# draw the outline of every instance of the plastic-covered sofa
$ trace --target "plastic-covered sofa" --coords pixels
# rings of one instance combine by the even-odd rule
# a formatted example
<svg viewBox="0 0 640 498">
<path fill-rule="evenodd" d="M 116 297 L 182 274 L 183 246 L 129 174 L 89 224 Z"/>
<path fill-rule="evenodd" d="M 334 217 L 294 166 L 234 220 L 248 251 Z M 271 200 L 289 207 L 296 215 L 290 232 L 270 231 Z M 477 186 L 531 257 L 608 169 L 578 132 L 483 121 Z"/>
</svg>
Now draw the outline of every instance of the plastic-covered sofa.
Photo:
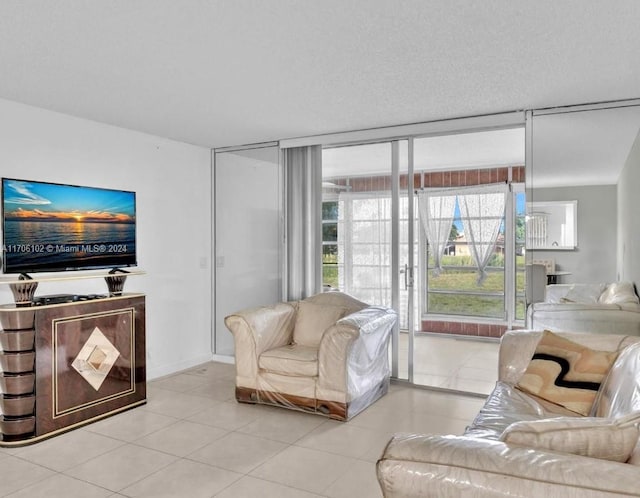
<svg viewBox="0 0 640 498">
<path fill-rule="evenodd" d="M 582 332 L 592 332 L 602 334 L 640 335 L 640 302 L 632 284 L 628 282 L 617 282 L 608 284 L 559 284 L 546 286 L 545 302 L 538 302 L 530 305 L 527 312 L 527 324 L 529 329 L 544 330 Z"/>
<path fill-rule="evenodd" d="M 542 333 L 535 331 L 509 331 L 503 336 L 499 356 L 499 380 L 477 416 L 462 436 L 418 434 L 397 434 L 390 441 L 377 465 L 378 479 L 385 498 L 412 497 L 543 497 L 590 498 L 640 496 L 640 447 L 638 428 L 640 421 L 640 338 L 633 336 L 564 333 L 558 334 L 592 349 L 620 352 L 597 396 L 588 418 L 514 388 L 526 369 Z M 556 443 L 576 446 L 571 453 L 558 449 L 542 449 L 539 445 L 520 441 L 516 444 L 504 438 L 505 430 L 523 424 L 546 429 Z M 615 461 L 589 455 L 597 444 L 614 453 L 624 444 L 628 453 Z M 626 424 L 625 432 L 609 431 L 617 419 Z"/>
<path fill-rule="evenodd" d="M 225 324 L 234 336 L 236 369 L 236 398 L 239 402 L 271 404 L 325 415 L 338 420 L 348 420 L 386 393 L 389 385 L 388 345 L 392 329 L 397 319 L 395 311 L 384 307 L 370 306 L 341 292 L 325 292 L 297 302 L 289 302 L 237 312 L 225 318 Z"/>
</svg>

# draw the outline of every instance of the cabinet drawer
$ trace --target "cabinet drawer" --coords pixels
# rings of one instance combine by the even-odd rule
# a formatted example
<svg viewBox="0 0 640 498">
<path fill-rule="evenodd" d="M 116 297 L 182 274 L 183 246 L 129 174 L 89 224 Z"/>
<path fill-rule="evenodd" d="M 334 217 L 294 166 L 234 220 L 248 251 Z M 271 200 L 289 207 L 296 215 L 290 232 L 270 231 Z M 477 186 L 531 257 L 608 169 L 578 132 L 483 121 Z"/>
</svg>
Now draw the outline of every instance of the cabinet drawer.
<svg viewBox="0 0 640 498">
<path fill-rule="evenodd" d="M 34 349 L 35 330 L 26 330 L 24 331 L 8 331 L 0 332 L 0 346 L 3 351 L 8 352 L 30 351 Z"/>
<path fill-rule="evenodd" d="M 4 352 L 0 354 L 0 367 L 4 373 L 22 373 L 34 371 L 35 356 L 35 352 L 9 353 Z"/>
<path fill-rule="evenodd" d="M 17 374 L 13 375 L 9 374 L 4 374 L 0 375 L 0 390 L 3 394 L 14 395 L 28 394 L 34 392 L 35 377 L 35 373 L 27 373 L 25 374 Z"/>
</svg>

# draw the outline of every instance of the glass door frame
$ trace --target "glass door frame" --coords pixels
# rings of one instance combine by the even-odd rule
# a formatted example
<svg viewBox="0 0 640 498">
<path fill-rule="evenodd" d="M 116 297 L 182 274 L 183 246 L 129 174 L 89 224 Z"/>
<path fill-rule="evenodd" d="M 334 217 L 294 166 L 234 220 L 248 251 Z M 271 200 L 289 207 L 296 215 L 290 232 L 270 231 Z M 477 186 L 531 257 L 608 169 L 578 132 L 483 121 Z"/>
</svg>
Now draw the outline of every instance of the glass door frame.
<svg viewBox="0 0 640 498">
<path fill-rule="evenodd" d="M 400 159 L 400 141 L 408 141 L 407 180 L 406 194 L 408 198 L 409 217 L 407 238 L 412 247 L 421 242 L 416 237 L 414 226 L 415 217 L 414 212 L 415 199 L 414 170 L 414 139 L 433 136 L 475 132 L 518 127 L 525 127 L 525 170 L 528 179 L 528 165 L 530 160 L 528 145 L 529 139 L 524 110 L 501 114 L 464 118 L 351 132 L 289 140 L 282 142 L 288 146 L 298 146 L 316 144 L 322 144 L 324 148 L 382 143 L 390 143 L 392 147 L 391 162 L 392 194 L 392 235 L 391 260 L 392 308 L 400 314 L 400 253 L 400 198 L 401 194 L 400 181 L 401 170 Z M 413 251 L 408 251 L 408 271 L 405 275 L 409 292 L 407 311 L 408 335 L 407 368 L 407 381 L 412 384 L 414 380 L 415 314 L 414 309 L 416 305 L 414 297 L 416 282 L 418 286 L 419 299 L 423 299 L 420 278 L 416 278 L 416 264 L 420 262 L 413 259 Z M 398 380 L 400 355 L 399 346 L 399 321 L 392 331 L 391 376 Z"/>
<path fill-rule="evenodd" d="M 400 286 L 404 284 L 404 289 L 407 293 L 407 303 L 408 363 L 407 378 L 408 382 L 413 383 L 413 356 L 415 320 L 415 306 L 414 297 L 415 273 L 414 248 L 416 243 L 414 229 L 415 215 L 414 211 L 415 193 L 413 170 L 413 137 L 391 140 L 392 152 L 391 170 L 392 194 L 392 235 L 391 254 L 392 290 L 392 308 L 400 315 L 401 311 L 400 302 Z M 407 229 L 407 245 L 408 245 L 406 266 L 401 269 L 400 254 L 400 196 L 405 192 L 401 192 L 400 179 L 402 174 L 407 174 L 407 186 L 406 191 L 408 208 Z M 398 319 L 392 333 L 392 363 L 391 374 L 393 378 L 399 378 L 400 351 L 399 353 L 400 326 Z M 407 163 L 406 172 L 401 171 L 400 156 L 400 145 L 402 141 L 407 141 Z M 399 281 L 402 273 L 404 282 Z"/>
</svg>

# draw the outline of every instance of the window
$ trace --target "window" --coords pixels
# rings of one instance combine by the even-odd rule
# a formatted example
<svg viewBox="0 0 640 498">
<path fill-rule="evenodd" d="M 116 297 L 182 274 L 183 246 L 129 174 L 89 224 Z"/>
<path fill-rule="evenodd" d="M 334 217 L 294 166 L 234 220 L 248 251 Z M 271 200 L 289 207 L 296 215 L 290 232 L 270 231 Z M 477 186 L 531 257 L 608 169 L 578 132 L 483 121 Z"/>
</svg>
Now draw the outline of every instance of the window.
<svg viewBox="0 0 640 498">
<path fill-rule="evenodd" d="M 512 184 L 514 194 L 514 210 L 515 226 L 514 230 L 515 240 L 515 267 L 516 272 L 515 293 L 516 302 L 515 309 L 515 319 L 524 321 L 526 312 L 525 279 L 525 272 L 526 268 L 525 261 L 526 227 L 526 199 L 523 184 Z"/>
<path fill-rule="evenodd" d="M 426 243 L 421 246 L 427 248 L 422 267 L 427 269 L 423 274 L 424 290 L 423 313 L 475 317 L 503 321 L 508 320 L 507 311 L 515 303 L 512 319 L 525 320 L 525 196 L 523 184 L 512 184 L 507 194 L 511 198 L 506 204 L 512 214 L 506 216 L 506 211 L 493 221 L 500 225 L 494 247 L 492 246 L 485 270 L 486 276 L 479 283 L 479 273 L 465 231 L 465 224 L 457 195 L 453 219 L 441 259 L 441 270 L 437 273 L 434 255 Z M 322 268 L 324 285 L 351 293 L 360 299 L 384 302 L 389 301 L 390 241 L 390 196 L 384 193 L 355 193 L 324 193 L 322 206 L 323 234 Z M 407 224 L 406 197 L 400 199 L 401 214 L 400 221 L 402 228 Z M 401 241 L 400 249 L 403 254 L 408 250 L 406 241 Z M 516 253 L 511 259 L 507 257 L 506 252 L 509 247 Z M 507 271 L 508 261 L 513 261 L 514 269 Z M 515 290 L 510 297 L 507 293 L 509 288 Z M 514 279 L 511 286 L 507 285 L 508 279 Z M 401 302 L 407 297 L 401 294 Z"/>
<path fill-rule="evenodd" d="M 392 176 L 388 172 L 394 157 L 389 143 L 376 143 L 323 149 L 323 253 L 322 262 L 324 283 L 364 301 L 392 305 L 392 283 L 398 284 L 397 299 L 401 330 L 409 326 L 408 303 L 414 302 L 412 321 L 418 330 L 435 331 L 428 322 L 480 322 L 509 325 L 524 317 L 524 258 L 516 259 L 516 249 L 523 256 L 522 245 L 515 242 L 516 209 L 524 217 L 524 200 L 517 204 L 512 191 L 525 180 L 518 154 L 508 152 L 522 147 L 508 147 L 506 153 L 491 140 L 482 147 L 477 146 L 478 134 L 469 134 L 462 145 L 440 144 L 441 137 L 415 139 L 413 183 L 417 195 L 414 199 L 413 233 L 420 237 L 409 244 L 407 177 L 401 166 L 408 164 L 409 143 L 399 147 L 397 188 L 399 192 L 397 219 L 398 240 L 392 244 Z M 422 213 L 418 216 L 420 193 L 453 192 L 454 206 L 447 202 L 434 211 L 438 235 L 439 262 L 428 248 Z M 486 211 L 487 199 L 480 205 L 472 200 L 472 196 L 493 195 L 502 198 L 496 211 Z M 457 165 L 476 161 L 482 163 L 495 160 L 499 164 L 512 163 L 516 166 L 492 166 L 464 169 Z M 391 257 L 394 247 L 397 252 L 397 275 L 392 268 Z M 510 142 L 521 143 L 521 129 Z M 413 268 L 408 268 L 409 252 L 413 251 Z M 490 157 L 475 157 L 484 150 L 490 150 Z M 464 224 L 478 226 L 477 230 L 466 228 Z M 446 158 L 442 157 L 441 149 L 445 146 Z M 474 230 L 473 245 L 468 239 Z M 409 296 L 412 281 L 414 294 Z M 487 226 L 491 234 L 486 237 Z"/>
<path fill-rule="evenodd" d="M 329 200 L 322 203 L 322 245 L 322 262 L 323 286 L 329 286 L 333 288 L 338 288 L 338 211 L 338 200 Z"/>
<path fill-rule="evenodd" d="M 378 303 L 391 306 L 391 196 L 384 192 L 363 192 L 361 193 L 346 193 L 340 194 L 339 212 L 340 216 L 338 249 L 339 253 L 339 277 L 340 289 L 365 302 Z"/>
<path fill-rule="evenodd" d="M 476 200 L 473 208 L 469 207 L 469 196 L 464 188 L 449 190 L 446 196 L 455 203 L 450 207 L 453 220 L 443 212 L 440 218 L 445 225 L 439 227 L 441 235 L 448 238 L 432 244 L 423 244 L 426 248 L 425 295 L 425 309 L 427 314 L 453 315 L 505 321 L 512 320 L 523 320 L 525 311 L 524 280 L 525 271 L 524 258 L 525 211 L 524 192 L 521 184 L 513 184 L 506 194 L 481 194 L 483 187 L 477 187 L 476 196 L 497 195 L 503 199 L 492 208 L 488 199 Z M 509 303 L 508 288 L 515 290 Z M 436 253 L 436 247 L 440 248 L 441 256 Z M 515 311 L 508 313 L 513 306 L 515 301 Z M 510 256 L 507 251 L 514 251 Z M 477 261 L 482 263 L 479 268 Z"/>
<path fill-rule="evenodd" d="M 500 225 L 500 232 L 490 255 L 484 278 L 479 276 L 479 268 L 474 259 L 472 246 L 473 242 L 465 231 L 460 205 L 460 196 L 455 199 L 455 210 L 447 247 L 448 254 L 442 256 L 441 270 L 436 272 L 434 251 L 428 246 L 427 285 L 427 313 L 454 315 L 463 315 L 505 319 L 504 295 L 505 291 L 504 224 L 504 214 L 494 221 Z M 481 218 L 472 220 L 480 223 L 489 220 Z"/>
</svg>

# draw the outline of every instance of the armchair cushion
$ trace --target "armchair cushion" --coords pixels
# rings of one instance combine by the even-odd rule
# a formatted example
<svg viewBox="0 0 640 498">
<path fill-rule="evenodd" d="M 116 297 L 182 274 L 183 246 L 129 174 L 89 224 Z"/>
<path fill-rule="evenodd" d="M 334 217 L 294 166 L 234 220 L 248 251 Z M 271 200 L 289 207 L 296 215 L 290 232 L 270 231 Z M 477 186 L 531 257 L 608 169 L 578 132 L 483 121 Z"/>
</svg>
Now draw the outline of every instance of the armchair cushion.
<svg viewBox="0 0 640 498">
<path fill-rule="evenodd" d="M 638 440 L 639 434 L 640 413 L 635 413 L 617 420 L 588 417 L 562 417 L 530 421 L 521 421 L 511 424 L 503 433 L 500 438 L 503 442 L 524 446 L 620 462 L 626 462 L 632 453 Z"/>
<path fill-rule="evenodd" d="M 544 331 L 528 367 L 517 385 L 519 389 L 571 410 L 582 415 L 588 415 L 591 409 L 600 386 L 617 356 L 617 352 L 597 351 L 559 336 L 548 331 Z"/>
<path fill-rule="evenodd" d="M 318 373 L 318 348 L 296 344 L 292 344 L 264 352 L 259 358 L 259 367 L 264 370 L 273 373 L 292 376 L 313 377 L 317 377 Z"/>
<path fill-rule="evenodd" d="M 300 345 L 317 348 L 319 345 L 325 330 L 334 324 L 348 312 L 348 309 L 344 307 L 316 303 L 302 300 L 298 304 L 298 310 L 294 327 L 293 338 L 294 343 Z"/>
</svg>

